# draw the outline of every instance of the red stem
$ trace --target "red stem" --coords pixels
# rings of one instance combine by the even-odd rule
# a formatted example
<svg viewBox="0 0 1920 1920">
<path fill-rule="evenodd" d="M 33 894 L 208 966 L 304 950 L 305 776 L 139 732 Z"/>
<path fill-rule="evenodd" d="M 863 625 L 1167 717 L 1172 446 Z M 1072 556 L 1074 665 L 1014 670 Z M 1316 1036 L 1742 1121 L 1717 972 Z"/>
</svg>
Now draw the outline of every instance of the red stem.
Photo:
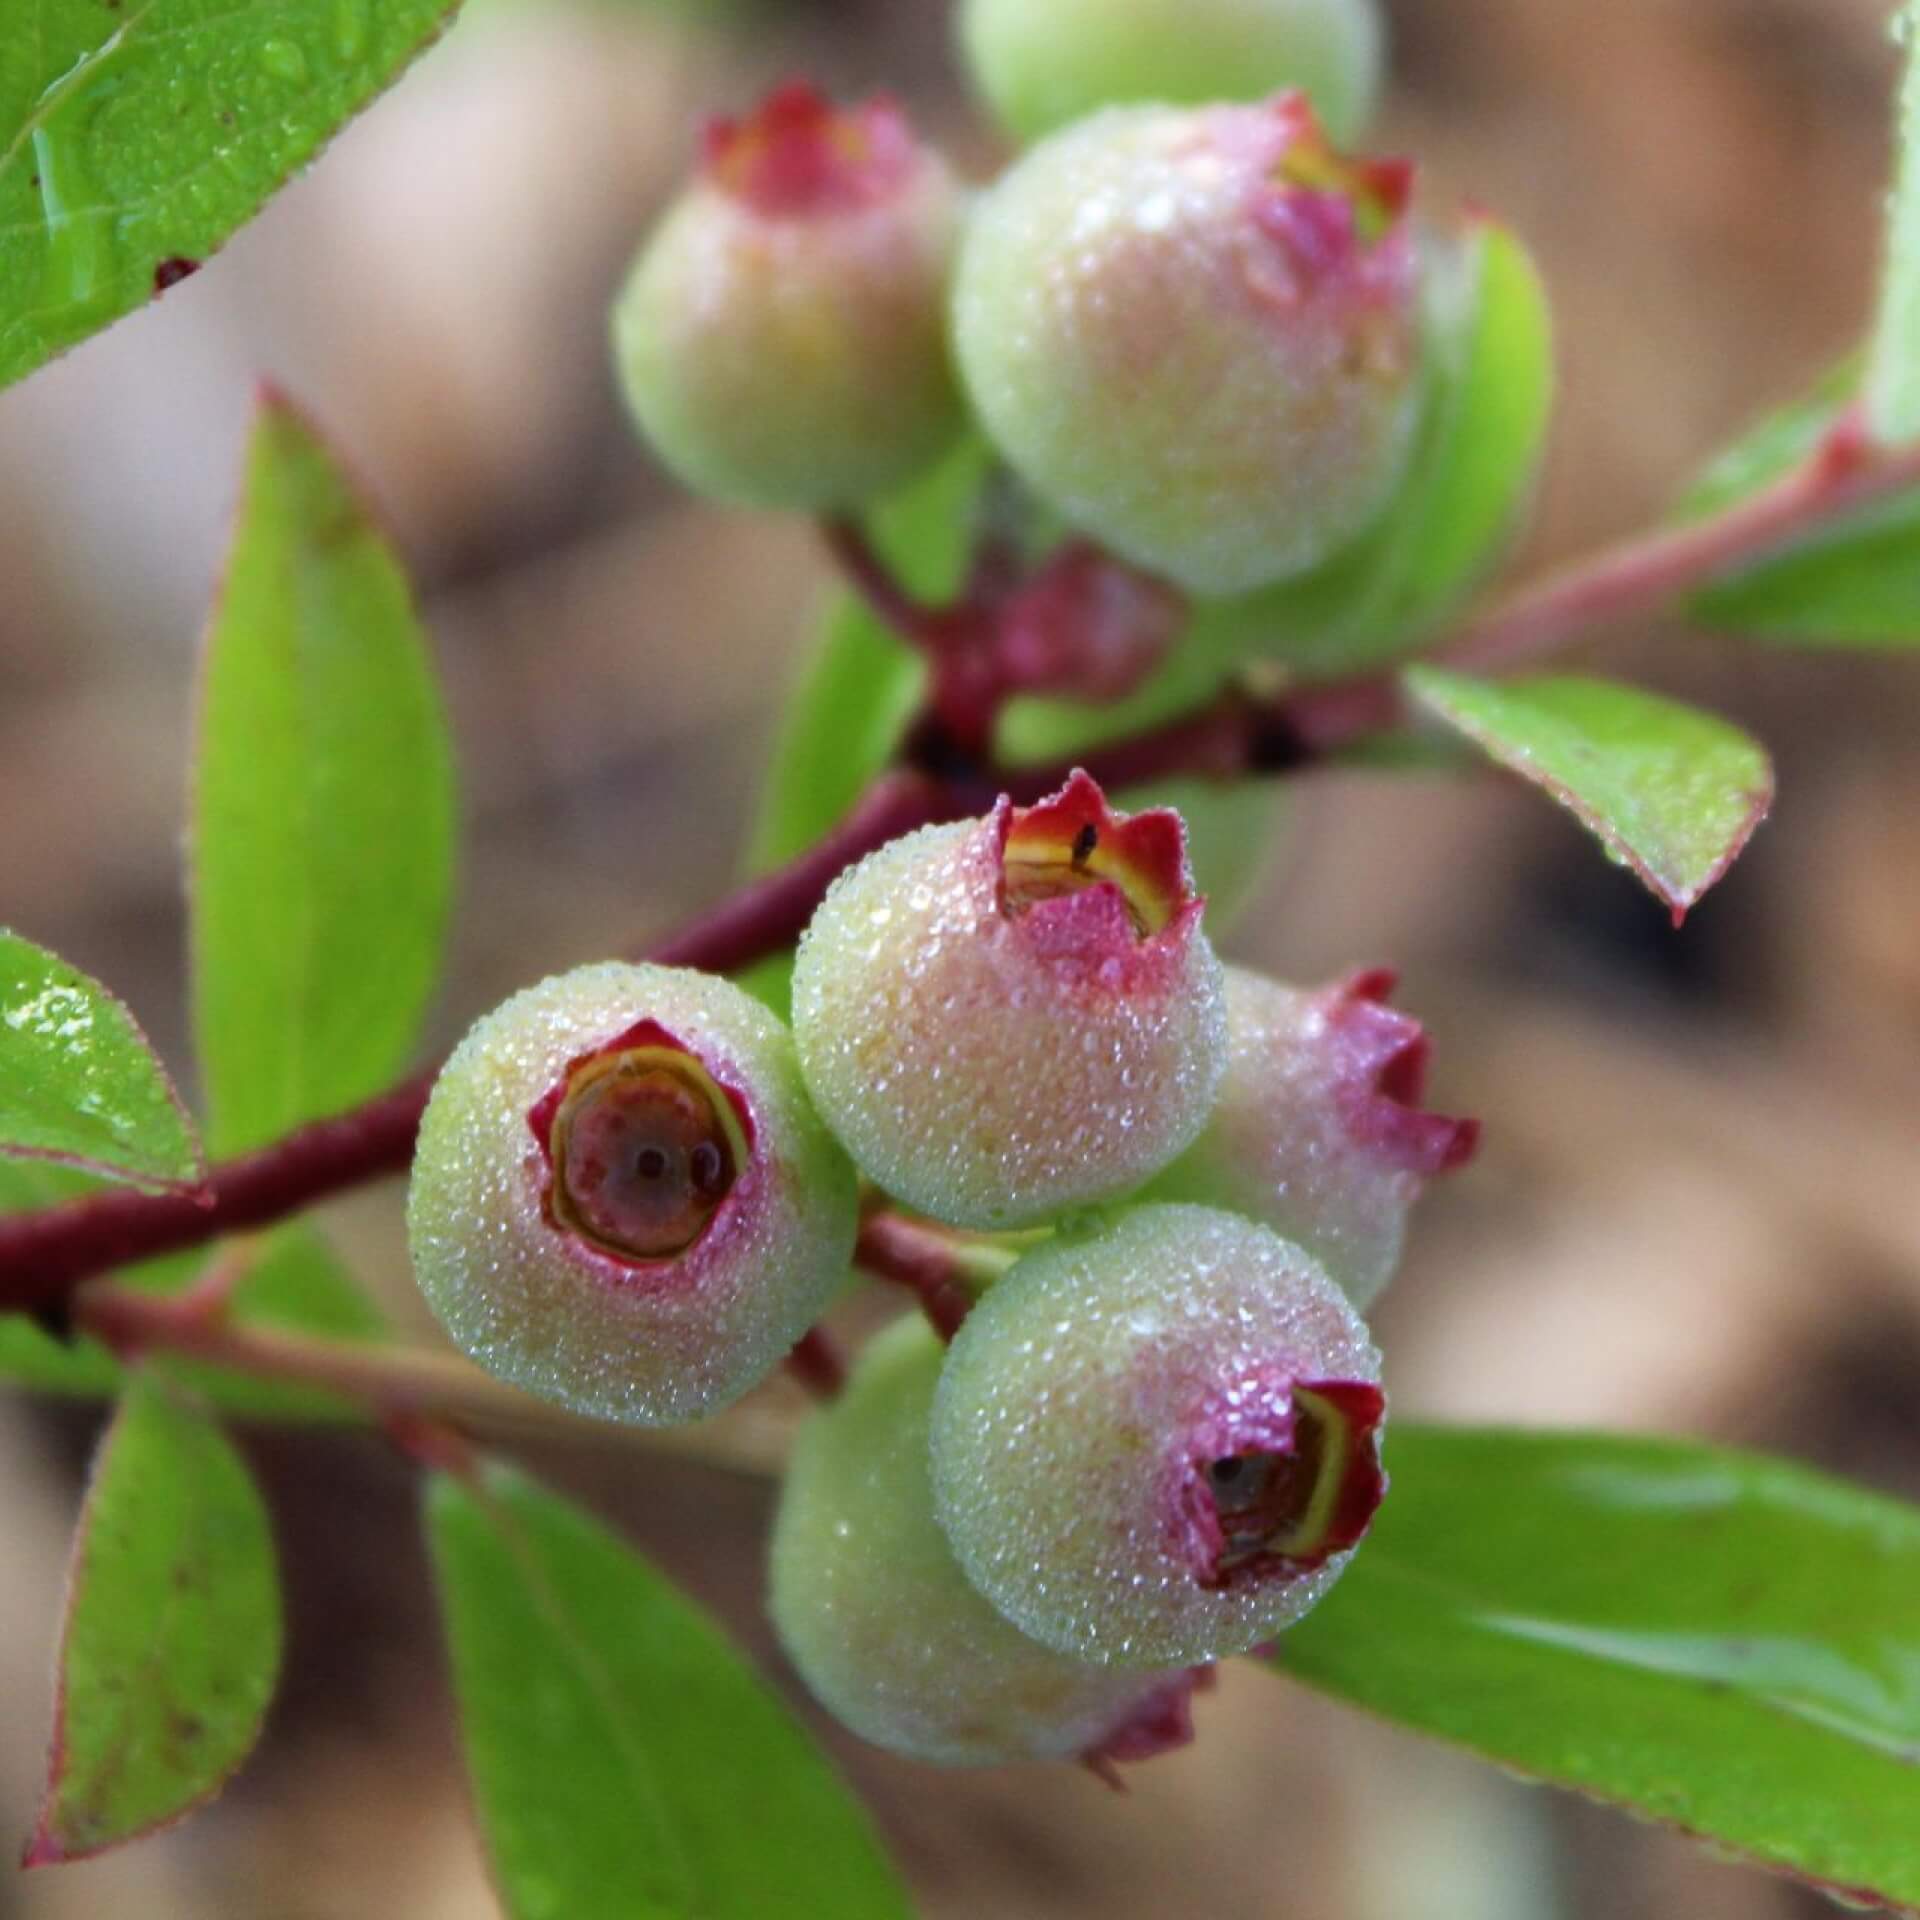
<svg viewBox="0 0 1920 1920">
<path fill-rule="evenodd" d="M 914 1294 L 941 1340 L 951 1342 L 973 1304 L 948 1241 L 938 1232 L 893 1214 L 879 1213 L 864 1220 L 855 1249 L 854 1265 L 872 1276 L 902 1286 Z"/>
<path fill-rule="evenodd" d="M 951 609 L 926 604 L 909 593 L 856 521 L 833 518 L 822 523 L 821 530 L 830 552 L 846 579 L 884 624 L 934 658 L 950 650 L 958 636 Z"/>
<path fill-rule="evenodd" d="M 817 1326 L 801 1337 L 785 1361 L 789 1373 L 818 1401 L 829 1402 L 839 1397 L 846 1383 L 847 1369 L 845 1358 L 832 1337 Z"/>
<path fill-rule="evenodd" d="M 215 1167 L 199 1194 L 151 1193 L 120 1187 L 45 1209 L 0 1217 L 0 1310 L 50 1310 L 81 1282 L 123 1265 L 207 1243 L 220 1236 L 277 1221 L 359 1183 L 405 1171 L 434 1076 L 432 1070 L 397 1086 L 349 1113 L 310 1124 L 261 1149 Z M 788 866 L 747 888 L 652 951 L 659 961 L 725 972 L 790 944 L 804 928 L 826 887 L 843 868 L 892 838 L 933 820 L 966 817 L 961 797 L 920 775 L 900 773 L 882 780 L 843 826 Z"/>
<path fill-rule="evenodd" d="M 1784 548 L 1863 506 L 1920 484 L 1920 444 L 1886 449 L 1870 441 L 1856 412 L 1838 421 L 1809 458 L 1766 488 L 1711 517 L 1634 539 L 1579 562 L 1504 601 L 1432 655 L 1437 664 L 1474 669 L 1507 668 L 1555 652 L 1588 628 L 1656 615 L 1690 593 Z"/>
</svg>

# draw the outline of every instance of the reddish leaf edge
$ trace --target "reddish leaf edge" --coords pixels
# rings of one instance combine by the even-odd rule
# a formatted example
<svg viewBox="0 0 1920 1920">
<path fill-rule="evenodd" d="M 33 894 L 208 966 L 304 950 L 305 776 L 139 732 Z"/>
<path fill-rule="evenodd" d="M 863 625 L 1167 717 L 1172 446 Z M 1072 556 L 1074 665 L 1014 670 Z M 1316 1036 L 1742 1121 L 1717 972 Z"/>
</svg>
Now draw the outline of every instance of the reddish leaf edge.
<svg viewBox="0 0 1920 1920">
<path fill-rule="evenodd" d="M 76 1528 L 63 1591 L 61 1632 L 55 1662 L 55 1683 L 46 1786 L 33 1829 L 19 1856 L 22 1871 L 86 1862 L 178 1827 L 217 1799 L 237 1772 L 244 1759 L 171 1813 L 132 1831 L 93 1843 L 70 1845 L 57 1834 L 60 1795 L 67 1769 L 67 1690 L 66 1655 L 76 1598 L 85 1568 L 94 1511 L 111 1451 L 125 1427 L 126 1399 L 123 1395 L 93 1458 Z M 140 1381 L 181 1404 L 197 1405 L 148 1368 L 129 1373 L 128 1388 Z M 253 1745 L 266 1721 L 263 1709 Z"/>
<path fill-rule="evenodd" d="M 1701 900 L 1726 877 L 1771 813 L 1777 797 L 1777 776 L 1772 758 L 1763 745 L 1754 742 L 1766 769 L 1763 785 L 1744 791 L 1745 814 L 1718 858 L 1696 885 L 1687 886 L 1662 874 L 1644 854 L 1563 783 L 1543 775 L 1519 752 L 1508 748 L 1460 714 L 1439 711 L 1421 699 L 1420 704 L 1468 740 L 1499 768 L 1551 798 L 1604 844 L 1669 911 L 1677 932 Z"/>
<path fill-rule="evenodd" d="M 1900 1920 L 1920 1920 L 1920 1907 L 1900 1903 L 1882 1890 L 1829 1878 L 1728 1841 L 1724 1837 L 1641 1807 L 1631 1800 L 1552 1773 L 1516 1766 L 1511 1759 L 1454 1735 L 1431 1730 L 1354 1699 L 1331 1686 L 1323 1686 L 1287 1664 L 1284 1637 L 1256 1654 L 1256 1664 L 1375 1722 L 1493 1766 L 1522 1783 L 1551 1788 L 1677 1834 L 1728 1859 L 1848 1904 L 1898 1916 Z"/>
</svg>

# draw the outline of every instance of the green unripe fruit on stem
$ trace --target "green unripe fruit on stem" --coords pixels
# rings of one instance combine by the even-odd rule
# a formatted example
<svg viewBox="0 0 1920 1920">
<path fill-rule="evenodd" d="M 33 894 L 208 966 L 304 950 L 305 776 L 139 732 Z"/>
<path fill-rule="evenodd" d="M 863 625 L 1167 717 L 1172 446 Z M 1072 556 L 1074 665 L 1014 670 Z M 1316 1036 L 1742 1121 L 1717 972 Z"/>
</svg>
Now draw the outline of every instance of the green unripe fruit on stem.
<svg viewBox="0 0 1920 1920">
<path fill-rule="evenodd" d="M 1253 106 L 1111 108 L 1039 144 L 982 197 L 968 230 L 955 287 L 955 348 L 980 420 L 1004 456 L 1048 506 L 1120 556 L 1201 596 L 1240 594 L 1307 571 L 1355 538 L 1388 505 L 1407 462 L 1422 395 L 1419 257 L 1407 211 L 1411 175 L 1403 165 L 1346 162 L 1323 139 L 1301 94 Z"/>
<path fill-rule="evenodd" d="M 1253 1222 L 1211 1208 L 1168 1205 L 1137 1208 L 1089 1237 L 1063 1236 L 1029 1253 L 969 1314 L 951 1349 L 932 1415 L 931 1454 L 937 1513 L 965 1573 L 1015 1626 L 1066 1654 L 1132 1668 L 1211 1660 L 1252 1649 L 1294 1622 L 1327 1592 L 1352 1554 L 1385 1490 L 1376 1449 L 1384 1411 L 1379 1358 L 1356 1311 L 1311 1255 Z"/>
<path fill-rule="evenodd" d="M 800 944 L 793 982 L 794 1031 L 808 1085 L 821 1111 L 868 1177 L 900 1200 L 951 1225 L 995 1229 L 1030 1224 L 1065 1209 L 1129 1192 L 1171 1161 L 1205 1124 L 1224 1064 L 1226 1025 L 1220 965 L 1202 932 L 1178 816 L 1163 810 L 1118 816 L 1084 773 L 1058 795 L 1029 809 L 1002 802 L 988 819 L 926 829 L 883 847 L 835 882 Z"/>
<path fill-rule="evenodd" d="M 486 1369 L 544 1398 L 584 1413 L 645 1425 L 692 1419 L 723 1407 L 762 1379 L 808 1330 L 847 1272 L 857 1228 L 857 1177 L 806 1098 L 788 1033 L 771 1013 L 728 982 L 686 970 L 612 963 L 584 967 L 519 993 L 477 1024 L 442 1069 L 421 1125 L 409 1192 L 408 1230 L 415 1273 L 424 1295 L 457 1344 Z"/>
<path fill-rule="evenodd" d="M 1399 1262 L 1406 1218 L 1427 1180 L 1463 1166 L 1478 1146 L 1479 1124 L 1421 1110 L 1430 1045 L 1419 1021 L 1384 1004 L 1396 981 L 1390 970 L 1372 970 L 1316 991 L 1298 989 L 1238 968 L 1227 969 L 1230 1056 L 1218 1101 L 1203 1134 L 1149 1189 L 1152 1198 L 1196 1202 L 1248 1214 L 1308 1249 L 1363 1312 L 1387 1284 Z"/>
<path fill-rule="evenodd" d="M 616 360 L 629 403 L 646 436 L 685 484 L 718 500 L 793 511 L 847 509 L 905 484 L 953 443 L 965 419 L 946 343 L 947 293 L 963 213 L 960 191 L 942 160 L 915 140 L 898 108 L 883 100 L 840 112 L 802 84 L 776 90 L 748 119 L 712 126 L 700 176 L 645 244 L 613 313 Z"/>
<path fill-rule="evenodd" d="M 1360 132 L 1373 109 L 1382 76 L 1384 39 L 1376 0 L 963 0 L 957 26 L 971 75 L 1002 122 L 1023 142 L 1040 138 L 1105 106 L 1152 102 L 1174 105 L 1253 100 L 1289 87 L 1305 91 L 1334 138 L 1347 142 Z"/>
<path fill-rule="evenodd" d="M 1140 1758 L 1187 1742 L 1194 1673 L 1142 1674 L 1087 1664 L 1052 1651 L 1018 1632 L 966 1581 L 934 1516 L 928 1465 L 928 1419 L 945 1349 L 917 1315 L 886 1331 L 865 1350 L 842 1397 L 803 1427 L 781 1494 L 771 1542 L 770 1614 L 785 1650 L 814 1695 L 862 1739 L 923 1761 L 965 1766 L 1080 1757 L 1098 1763 Z"/>
</svg>

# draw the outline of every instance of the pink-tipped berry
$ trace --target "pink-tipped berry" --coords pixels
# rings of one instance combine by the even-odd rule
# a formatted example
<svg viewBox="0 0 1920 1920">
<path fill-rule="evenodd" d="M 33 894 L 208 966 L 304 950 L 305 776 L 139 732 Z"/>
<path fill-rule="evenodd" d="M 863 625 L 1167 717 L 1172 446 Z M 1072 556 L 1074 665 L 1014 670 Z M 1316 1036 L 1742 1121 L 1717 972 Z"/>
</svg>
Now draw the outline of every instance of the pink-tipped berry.
<svg viewBox="0 0 1920 1920">
<path fill-rule="evenodd" d="M 951 1348 L 932 1416 L 931 1453 L 937 1512 L 965 1573 L 1015 1626 L 1066 1654 L 1135 1669 L 1211 1660 L 1252 1649 L 1294 1622 L 1329 1590 L 1360 1540 L 1386 1487 L 1377 1451 L 1384 1412 L 1379 1357 L 1351 1303 L 1308 1253 L 1257 1224 L 1215 1209 L 1163 1204 L 1136 1209 L 1086 1238 L 1066 1235 L 1031 1252 L 971 1312 Z"/>
<path fill-rule="evenodd" d="M 970 224 L 955 285 L 955 341 L 963 375 L 987 432 L 1033 490 L 1071 523 L 1130 561 L 1205 597 L 1243 593 L 1307 571 L 1349 542 L 1385 509 L 1406 466 L 1422 395 L 1419 258 L 1408 210 L 1410 174 L 1402 164 L 1349 162 L 1326 142 L 1303 95 L 1287 94 L 1259 106 L 1110 108 L 1038 145 L 983 197 Z"/>
<path fill-rule="evenodd" d="M 915 140 L 899 108 L 884 99 L 843 111 L 797 82 L 776 90 L 750 115 L 710 126 L 700 175 L 647 241 L 616 306 L 613 323 L 617 363 L 632 411 L 662 457 L 688 485 L 719 500 L 809 512 L 851 507 L 903 485 L 951 445 L 964 419 L 946 345 L 947 292 L 963 212 L 959 190 L 941 158 Z"/>
<path fill-rule="evenodd" d="M 1002 801 L 987 820 L 926 829 L 884 847 L 836 881 L 800 944 L 794 979 L 794 1030 L 807 1083 L 820 1110 L 869 1178 L 905 1203 L 952 1225 L 1005 1229 L 1133 1189 L 1170 1162 L 1206 1123 L 1224 1063 L 1226 1025 L 1220 967 L 1202 931 L 1178 816 L 1167 810 L 1116 815 L 1092 780 L 1079 773 L 1059 795 L 1027 809 Z"/>
<path fill-rule="evenodd" d="M 760 1380 L 808 1329 L 848 1270 L 857 1221 L 857 1179 L 805 1096 L 789 1036 L 773 1015 L 729 983 L 688 971 L 612 963 L 581 968 L 518 994 L 475 1026 L 442 1070 L 421 1126 L 409 1196 L 409 1237 L 416 1279 L 457 1345 L 496 1375 L 575 1410 L 645 1425 L 689 1419 L 721 1408 Z"/>
<path fill-rule="evenodd" d="M 1151 1197 L 1227 1208 L 1263 1221 L 1310 1251 L 1364 1312 L 1398 1267 L 1408 1212 L 1428 1180 L 1465 1165 L 1478 1145 L 1479 1123 L 1423 1110 L 1430 1044 L 1418 1020 L 1385 1004 L 1396 979 L 1385 969 L 1362 973 L 1316 991 L 1297 989 L 1238 968 L 1228 968 L 1229 1064 L 1214 1111 L 1200 1138 L 1151 1186 Z"/>
<path fill-rule="evenodd" d="M 960 1766 L 1080 1758 L 1102 1767 L 1181 1746 L 1191 1736 L 1190 1696 L 1205 1672 L 1140 1673 L 1093 1665 L 1055 1652 L 1017 1631 L 968 1583 L 934 1515 L 928 1465 L 928 1420 L 945 1350 L 917 1316 L 890 1329 L 866 1349 L 843 1396 L 804 1426 L 783 1485 L 771 1545 L 770 1613 L 783 1646 L 816 1698 L 865 1740 L 924 1761 Z"/>
</svg>

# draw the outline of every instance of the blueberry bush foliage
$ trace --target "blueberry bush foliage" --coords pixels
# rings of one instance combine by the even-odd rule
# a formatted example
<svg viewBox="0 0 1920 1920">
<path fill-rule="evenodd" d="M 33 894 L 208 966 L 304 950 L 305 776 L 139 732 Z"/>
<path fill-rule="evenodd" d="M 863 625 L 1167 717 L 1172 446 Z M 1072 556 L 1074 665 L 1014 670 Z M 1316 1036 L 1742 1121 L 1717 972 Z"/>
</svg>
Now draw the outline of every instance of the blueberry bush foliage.
<svg viewBox="0 0 1920 1920">
<path fill-rule="evenodd" d="M 1681 608 L 1701 627 L 1786 646 L 1920 648 L 1920 66 L 1906 85 L 1880 307 L 1846 365 L 1711 464 L 1666 523 L 1517 589 L 1499 578 L 1549 427 L 1548 293 L 1499 217 L 1434 203 L 1411 163 L 1366 154 L 1384 51 L 1371 0 L 963 0 L 955 47 L 1010 155 L 996 180 L 965 181 L 888 99 L 836 104 L 798 80 L 707 126 L 684 192 L 640 244 L 609 345 L 636 428 L 681 481 L 713 499 L 813 516 L 845 579 L 789 703 L 740 887 L 667 940 L 533 985 L 484 1017 L 438 1069 L 416 1054 L 450 915 L 454 757 L 405 568 L 312 421 L 264 392 L 201 674 L 188 838 L 196 1113 L 112 991 L 19 933 L 0 934 L 0 1376 L 113 1403 L 74 1542 L 44 1803 L 22 1858 L 48 1868 L 141 1837 L 198 1807 L 245 1763 L 274 1690 L 282 1624 L 271 1525 L 228 1420 L 371 1424 L 416 1463 L 478 1820 L 503 1907 L 512 1915 L 899 1916 L 908 1900 L 866 1818 L 775 1690 L 647 1562 L 487 1439 L 541 1406 L 636 1430 L 713 1416 L 784 1367 L 816 1396 L 781 1483 L 769 1607 L 785 1655 L 820 1704 L 869 1742 L 935 1765 L 1077 1760 L 1105 1777 L 1193 1738 L 1195 1693 L 1233 1656 L 1866 1905 L 1920 1910 L 1920 1512 L 1797 1466 L 1689 1441 L 1393 1423 L 1390 1365 L 1367 1328 L 1423 1187 L 1473 1156 L 1480 1124 L 1427 1106 L 1428 1042 L 1383 969 L 1294 986 L 1224 963 L 1215 947 L 1269 844 L 1283 782 L 1311 765 L 1494 762 L 1569 811 L 1680 920 L 1738 857 L 1774 801 L 1768 753 L 1731 721 L 1555 662 L 1595 628 Z M 0 40 L 0 380 L 16 380 L 191 272 L 444 24 L 444 0 L 33 0 Z M 354 1184 L 404 1174 L 414 1276 L 460 1354 L 395 1341 L 305 1213 Z M 822 1318 L 856 1279 L 899 1290 L 900 1320 L 850 1358 Z"/>
</svg>

